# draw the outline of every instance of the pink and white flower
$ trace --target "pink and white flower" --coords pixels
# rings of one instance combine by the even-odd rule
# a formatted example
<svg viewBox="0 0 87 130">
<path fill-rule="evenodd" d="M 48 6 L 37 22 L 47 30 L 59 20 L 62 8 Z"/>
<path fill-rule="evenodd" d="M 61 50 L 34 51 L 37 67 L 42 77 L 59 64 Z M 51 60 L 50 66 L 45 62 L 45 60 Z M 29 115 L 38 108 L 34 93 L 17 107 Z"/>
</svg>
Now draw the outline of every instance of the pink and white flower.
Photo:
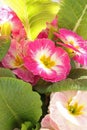
<svg viewBox="0 0 87 130">
<path fill-rule="evenodd" d="M 5 6 L 1 6 L 3 7 L 0 7 L 0 24 L 2 24 L 12 19 L 13 15 L 12 16 L 12 11 L 9 7 Z"/>
<path fill-rule="evenodd" d="M 60 92 L 52 93 L 49 107 L 49 114 L 45 116 L 42 120 L 41 125 L 41 130 L 46 129 L 44 128 L 51 130 L 86 130 L 87 128 L 87 102 L 86 98 L 87 96 L 87 92 L 85 91 L 67 91 L 65 92 Z"/>
<path fill-rule="evenodd" d="M 59 43 L 57 44 L 60 44 L 65 47 L 68 48 L 69 53 L 71 53 L 73 57 L 74 60 L 83 65 L 87 65 L 87 42 L 80 36 L 70 30 L 64 29 L 60 29 L 59 32 L 59 34 L 57 33 L 54 34 L 64 42 L 62 43 L 57 42 Z"/>
<path fill-rule="evenodd" d="M 10 68 L 13 72 L 15 74 L 20 78 L 27 82 L 29 82 L 34 85 L 38 81 L 39 77 L 37 76 L 35 76 L 28 70 L 27 69 L 24 65 L 24 61 L 23 59 L 27 53 L 26 54 L 27 50 L 27 45 L 30 43 L 26 40 L 23 40 L 23 39 L 19 42 L 18 42 L 14 39 L 11 40 L 11 44 L 10 48 L 8 52 L 2 61 L 3 66 L 6 68 Z"/>
<path fill-rule="evenodd" d="M 33 84 L 34 85 L 37 81 L 40 78 L 37 76 L 35 76 L 31 73 L 33 72 L 28 71 L 26 67 L 24 66 L 23 55 L 24 57 L 27 53 L 26 54 L 27 49 L 27 45 L 30 43 L 26 40 L 26 33 L 24 27 L 22 23 L 18 17 L 15 12 L 8 7 L 1 7 L 0 10 L 1 10 L 0 15 L 0 25 L 1 29 L 0 27 L 1 34 L 2 36 L 2 32 L 6 29 L 4 25 L 8 23 L 10 25 L 11 33 L 10 32 L 11 43 L 10 48 L 8 52 L 2 61 L 3 66 L 6 68 L 10 68 L 13 72 L 15 74 L 20 78 L 27 82 L 29 82 Z"/>
<path fill-rule="evenodd" d="M 24 58 L 25 62 L 25 64 L 26 68 L 30 71 L 35 75 L 39 75 L 42 78 L 47 81 L 54 82 L 56 82 L 62 80 L 66 78 L 69 72 L 71 67 L 70 64 L 70 60 L 68 55 L 62 48 L 58 47 L 56 47 L 54 42 L 48 39 L 38 39 L 32 42 L 30 42 L 28 50 L 28 56 Z"/>
<path fill-rule="evenodd" d="M 3 25 L 8 24 L 9 24 L 9 28 L 7 29 L 12 30 L 10 32 L 12 33 L 10 34 L 12 38 L 14 38 L 18 40 L 20 40 L 22 37 L 22 39 L 25 38 L 26 38 L 26 33 L 23 25 L 21 21 L 18 17 L 15 12 L 8 7 L 6 6 L 2 6 L 4 7 L 0 7 L 0 34 L 1 32 L 0 36 L 2 34 L 3 28 L 6 32 L 6 29 L 7 28 L 3 27 Z"/>
</svg>

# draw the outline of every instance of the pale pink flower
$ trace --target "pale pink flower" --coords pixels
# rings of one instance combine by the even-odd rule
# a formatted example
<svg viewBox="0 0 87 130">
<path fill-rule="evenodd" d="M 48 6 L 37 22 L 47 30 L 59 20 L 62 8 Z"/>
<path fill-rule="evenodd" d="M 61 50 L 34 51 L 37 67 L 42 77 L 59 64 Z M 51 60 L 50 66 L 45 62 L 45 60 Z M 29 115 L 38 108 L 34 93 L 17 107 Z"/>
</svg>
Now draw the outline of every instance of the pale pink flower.
<svg viewBox="0 0 87 130">
<path fill-rule="evenodd" d="M 58 42 L 58 44 L 60 44 L 65 47 L 68 48 L 69 53 L 72 55 L 74 60 L 83 65 L 87 65 L 87 44 L 85 40 L 83 40 L 83 38 L 70 30 L 64 29 L 60 29 L 59 32 L 59 34 L 57 33 L 54 34 L 64 42 L 62 43 Z"/>
<path fill-rule="evenodd" d="M 87 102 L 86 98 L 87 96 L 87 92 L 85 91 L 67 91 L 65 92 L 56 92 L 51 95 L 50 103 L 49 108 L 49 114 L 45 116 L 42 120 L 41 124 L 41 128 L 49 128 L 51 130 L 86 130 L 87 128 Z"/>
<path fill-rule="evenodd" d="M 34 85 L 38 80 L 40 78 L 37 76 L 35 76 L 28 70 L 27 69 L 24 65 L 24 60 L 22 59 L 26 56 L 24 55 L 27 55 L 27 45 L 30 43 L 26 40 L 23 40 L 23 39 L 19 42 L 18 42 L 14 39 L 11 40 L 11 44 L 10 48 L 8 52 L 2 61 L 3 66 L 6 68 L 10 68 L 13 72 L 15 74 L 20 78 L 27 82 L 29 82 Z"/>
<path fill-rule="evenodd" d="M 6 6 L 2 6 L 1 8 L 0 6 L 0 24 L 2 24 L 12 19 L 13 15 L 12 14 L 12 10 Z"/>
<path fill-rule="evenodd" d="M 62 48 L 58 47 L 56 47 L 54 42 L 48 39 L 38 39 L 34 41 L 29 44 L 28 52 L 28 56 L 23 60 L 25 60 L 25 64 L 26 68 L 30 71 L 35 75 L 39 75 L 42 78 L 47 81 L 54 82 L 55 82 L 65 79 L 69 73 L 71 67 L 70 64 L 70 60 L 68 55 Z"/>
</svg>

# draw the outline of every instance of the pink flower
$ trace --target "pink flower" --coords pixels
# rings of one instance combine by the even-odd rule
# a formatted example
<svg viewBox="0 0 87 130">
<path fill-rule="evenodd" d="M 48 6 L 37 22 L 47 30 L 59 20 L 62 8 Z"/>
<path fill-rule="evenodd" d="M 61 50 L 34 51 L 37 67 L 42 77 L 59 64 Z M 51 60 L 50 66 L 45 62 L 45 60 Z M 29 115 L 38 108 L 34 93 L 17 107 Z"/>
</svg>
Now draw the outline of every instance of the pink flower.
<svg viewBox="0 0 87 130">
<path fill-rule="evenodd" d="M 18 40 L 22 39 L 27 37 L 26 34 L 24 27 L 22 23 L 16 14 L 13 12 L 13 18 L 11 19 L 12 27 L 12 34 L 11 34 L 13 38 L 17 39 Z"/>
<path fill-rule="evenodd" d="M 34 85 L 38 81 L 39 77 L 37 76 L 35 76 L 28 70 L 27 69 L 24 65 L 24 61 L 23 58 L 27 53 L 26 54 L 27 50 L 27 45 L 30 43 L 26 40 L 22 40 L 19 42 L 18 42 L 14 39 L 11 40 L 11 45 L 9 50 L 8 52 L 2 61 L 3 66 L 6 68 L 10 68 L 13 72 L 15 74 L 20 78 L 27 82 L 29 82 Z"/>
<path fill-rule="evenodd" d="M 8 7 L 4 6 L 0 8 L 0 25 L 1 23 L 0 27 L 1 25 L 0 30 L 3 31 L 5 29 L 5 32 L 6 30 L 6 28 L 4 28 L 3 29 L 3 24 L 4 25 L 8 23 L 9 25 L 9 30 L 11 30 L 12 34 L 11 32 L 11 37 L 16 39 L 19 40 L 22 38 L 22 39 L 25 38 L 26 38 L 26 33 L 23 25 L 21 21 L 13 10 L 12 10 Z M 2 33 L 1 31 L 1 35 Z"/>
<path fill-rule="evenodd" d="M 41 124 L 41 128 L 47 128 L 51 130 L 86 130 L 87 128 L 87 102 L 86 98 L 87 96 L 87 92 L 85 91 L 67 91 L 65 92 L 57 92 L 52 94 L 51 97 L 49 108 L 49 114 L 45 116 L 42 120 Z"/>
<path fill-rule="evenodd" d="M 0 25 L 1 36 L 3 33 L 5 29 L 6 32 L 6 29 L 4 25 L 8 23 L 8 24 L 10 28 L 8 29 L 11 29 L 10 34 L 11 40 L 11 44 L 10 48 L 8 52 L 2 61 L 3 66 L 7 68 L 10 68 L 14 73 L 15 74 L 20 78 L 27 82 L 29 82 L 33 84 L 34 85 L 37 81 L 40 78 L 37 76 L 35 76 L 28 70 L 27 69 L 24 65 L 23 57 L 28 53 L 26 53 L 27 49 L 27 45 L 30 43 L 26 40 L 25 40 L 27 36 L 26 37 L 26 33 L 24 27 L 22 23 L 14 11 L 13 12 L 10 8 L 6 7 L 4 7 L 2 8 L 1 6 L 0 11 L 1 9 L 0 16 L 0 21 L 1 25 Z"/>
<path fill-rule="evenodd" d="M 6 6 L 2 6 L 1 8 L 0 6 L 0 24 L 2 24 L 12 19 L 13 15 L 12 14 L 12 10 Z"/>
<path fill-rule="evenodd" d="M 25 64 L 26 68 L 30 71 L 35 75 L 39 75 L 42 78 L 47 81 L 54 82 L 56 82 L 62 80 L 66 78 L 69 72 L 71 67 L 70 64 L 70 60 L 68 55 L 62 48 L 58 47 L 55 46 L 54 42 L 50 41 L 52 40 L 46 39 L 39 39 L 34 41 L 29 44 L 28 52 L 28 56 L 24 58 L 25 62 Z"/>
<path fill-rule="evenodd" d="M 85 40 L 83 40 L 83 38 L 79 36 L 75 33 L 70 30 L 64 29 L 60 29 L 59 32 L 59 34 L 57 33 L 54 34 L 64 42 L 62 43 L 57 43 L 60 44 L 65 47 L 68 48 L 69 53 L 71 53 L 73 57 L 73 59 L 83 65 L 87 65 L 87 44 Z"/>
</svg>

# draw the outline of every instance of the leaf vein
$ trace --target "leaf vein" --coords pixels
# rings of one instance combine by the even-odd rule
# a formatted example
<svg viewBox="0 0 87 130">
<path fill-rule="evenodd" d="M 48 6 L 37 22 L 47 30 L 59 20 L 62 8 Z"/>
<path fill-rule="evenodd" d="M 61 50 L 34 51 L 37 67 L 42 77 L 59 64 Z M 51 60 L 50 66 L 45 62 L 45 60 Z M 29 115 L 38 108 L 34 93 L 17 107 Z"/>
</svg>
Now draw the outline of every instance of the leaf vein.
<svg viewBox="0 0 87 130">
<path fill-rule="evenodd" d="M 77 21 L 77 23 L 76 23 L 74 28 L 73 31 L 75 32 L 77 29 L 79 27 L 84 15 L 85 15 L 87 8 L 87 3 L 84 8 L 80 17 Z"/>
</svg>

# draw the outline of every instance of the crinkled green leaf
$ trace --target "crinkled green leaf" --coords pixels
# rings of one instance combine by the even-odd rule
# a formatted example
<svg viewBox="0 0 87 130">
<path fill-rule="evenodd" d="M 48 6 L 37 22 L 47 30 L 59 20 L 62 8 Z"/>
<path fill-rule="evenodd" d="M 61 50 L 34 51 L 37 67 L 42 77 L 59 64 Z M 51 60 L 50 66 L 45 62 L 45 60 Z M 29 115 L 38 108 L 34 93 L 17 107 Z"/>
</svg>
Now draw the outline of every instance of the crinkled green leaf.
<svg viewBox="0 0 87 130">
<path fill-rule="evenodd" d="M 87 69 L 81 68 L 75 68 L 77 69 L 72 69 L 68 77 L 73 79 L 80 78 L 80 79 L 83 78 L 87 78 Z"/>
<path fill-rule="evenodd" d="M 15 78 L 16 77 L 12 72 L 11 70 L 4 68 L 0 68 L 0 77 L 11 77 Z"/>
<path fill-rule="evenodd" d="M 58 24 L 60 28 L 65 28 L 70 29 L 76 32 L 80 35 L 84 37 L 86 40 L 87 38 L 87 28 L 86 30 L 87 26 L 87 0 L 62 0 L 59 13 L 58 14 L 58 20 L 59 20 Z"/>
<path fill-rule="evenodd" d="M 0 36 L 0 61 L 3 59 L 7 52 L 10 46 L 10 41 L 9 37 L 4 36 Z"/>
<path fill-rule="evenodd" d="M 41 127 L 39 123 L 37 123 L 35 128 L 32 128 L 32 130 L 40 130 L 40 126 Z"/>
<path fill-rule="evenodd" d="M 68 78 L 68 79 L 63 80 L 59 82 L 51 84 L 52 85 L 41 87 L 43 86 L 37 86 L 36 89 L 38 92 L 43 94 L 44 93 L 48 93 L 60 91 L 76 90 L 86 90 L 87 92 L 87 79 L 72 79 Z"/>
<path fill-rule="evenodd" d="M 22 126 L 21 130 L 40 130 L 40 124 L 38 123 L 35 125 L 34 126 L 31 122 L 27 121 L 29 122 L 24 122 L 22 125 Z"/>
<path fill-rule="evenodd" d="M 32 86 L 30 84 L 14 78 L 6 78 L 2 77 L 4 78 L 0 78 L 0 130 L 13 130 L 15 128 L 21 128 L 21 124 L 26 121 L 29 121 L 33 123 L 31 124 L 36 124 L 40 118 L 41 114 L 42 114 L 41 105 L 40 97 L 38 93 L 32 91 Z"/>
<path fill-rule="evenodd" d="M 31 39 L 35 39 L 38 34 L 42 29 L 46 27 L 46 23 L 48 20 L 48 22 L 52 20 L 57 13 L 59 8 L 58 4 L 54 2 L 53 2 L 50 0 L 2 0 L 2 3 L 4 3 L 8 5 L 8 6 L 14 10 L 23 23 L 25 27 L 27 34 L 28 38 Z"/>
<path fill-rule="evenodd" d="M 21 130 L 25 130 L 32 129 L 33 125 L 32 123 L 28 121 L 29 122 L 24 122 L 22 125 L 22 126 Z"/>
</svg>

